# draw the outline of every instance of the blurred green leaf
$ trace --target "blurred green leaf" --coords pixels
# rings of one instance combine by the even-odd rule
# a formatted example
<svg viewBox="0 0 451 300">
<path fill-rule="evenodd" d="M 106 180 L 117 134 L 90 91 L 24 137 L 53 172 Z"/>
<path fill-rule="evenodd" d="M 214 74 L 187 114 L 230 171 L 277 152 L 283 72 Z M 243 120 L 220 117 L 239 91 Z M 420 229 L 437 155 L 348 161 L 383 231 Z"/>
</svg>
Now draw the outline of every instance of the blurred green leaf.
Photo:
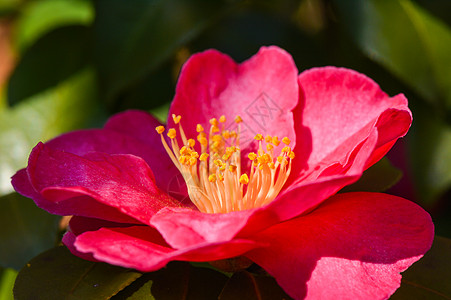
<svg viewBox="0 0 451 300">
<path fill-rule="evenodd" d="M 21 2 L 21 0 L 0 0 L 0 17 L 3 17 L 1 16 L 6 15 L 16 10 L 19 6 Z"/>
<path fill-rule="evenodd" d="M 451 185 L 451 126 L 436 116 L 429 110 L 420 108 L 414 111 L 414 121 L 413 126 L 409 135 L 409 149 L 413 173 L 415 182 L 414 186 L 422 204 L 428 207 L 433 207 L 436 202 Z"/>
<path fill-rule="evenodd" d="M 157 119 L 161 122 L 164 123 L 166 123 L 169 109 L 170 108 L 170 104 L 168 103 L 166 104 L 165 104 L 150 110 L 150 113 Z"/>
<path fill-rule="evenodd" d="M 178 0 L 135 0 L 131 1 L 113 0 L 97 0 L 95 4 L 96 18 L 94 23 L 95 39 L 96 62 L 103 92 L 106 99 L 111 102 L 129 86 L 145 77 L 172 56 L 178 48 L 192 39 L 234 6 L 236 1 L 214 1 L 196 0 L 192 1 Z"/>
<path fill-rule="evenodd" d="M 194 267 L 185 262 L 170 262 L 167 267 L 155 272 L 145 274 L 124 290 L 112 299 L 140 299 L 173 300 L 184 299 L 188 300 L 207 299 L 217 299 L 228 278 L 221 273 L 211 269 Z"/>
<path fill-rule="evenodd" d="M 397 183 L 402 176 L 402 172 L 398 169 L 393 166 L 388 159 L 385 157 L 365 171 L 362 176 L 358 181 L 353 184 L 342 189 L 341 192 L 354 192 L 358 191 L 375 192 L 384 192 L 392 186 Z"/>
<path fill-rule="evenodd" d="M 450 282 L 451 276 L 451 240 L 440 236 L 436 236 L 433 244 L 431 250 L 425 254 L 423 258 L 414 264 L 402 274 L 401 286 L 390 299 L 421 299 L 436 300 L 451 299 L 451 286 Z"/>
<path fill-rule="evenodd" d="M 354 40 L 367 55 L 384 66 L 422 95 L 426 99 L 435 104 L 440 108 L 446 108 L 451 109 L 451 60 L 449 56 L 451 52 L 451 31 L 449 27 L 414 3 L 408 0 L 334 0 L 341 15 L 340 19 L 345 25 Z"/>
<path fill-rule="evenodd" d="M 86 0 L 43 0 L 27 2 L 21 10 L 19 17 L 15 24 L 14 41 L 15 47 L 21 52 L 44 34 L 60 26 L 75 25 L 88 25 L 93 21 L 94 15 L 94 10 L 90 1 Z"/>
<path fill-rule="evenodd" d="M 17 274 L 17 271 L 7 268 L 1 268 L 0 266 L 0 300 L 13 300 L 13 290 L 14 282 L 16 278 Z"/>
<path fill-rule="evenodd" d="M 7 92 L 8 102 L 11 104 L 16 104 L 21 101 L 55 86 L 86 66 L 89 58 L 89 28 L 79 25 L 63 27 L 58 28 L 39 39 L 35 44 L 28 48 L 20 60 L 13 72 L 8 83 Z"/>
<path fill-rule="evenodd" d="M 10 178 L 17 170 L 26 166 L 27 158 L 32 148 L 40 141 L 44 141 L 64 132 L 75 129 L 90 126 L 101 125 L 105 119 L 103 111 L 96 99 L 97 93 L 94 73 L 90 68 L 80 72 L 65 82 L 50 90 L 28 99 L 13 108 L 0 110 L 0 196 L 12 192 Z"/>
<path fill-rule="evenodd" d="M 245 271 L 241 271 L 234 274 L 229 280 L 222 291 L 219 300 L 233 300 L 237 299 L 256 300 L 274 300 L 291 299 L 276 282 L 274 278 L 266 276 L 258 276 Z"/>
<path fill-rule="evenodd" d="M 33 201 L 16 193 L 0 197 L 0 238 L 2 245 L 0 249 L 0 265 L 18 270 L 31 258 L 42 252 L 54 246 L 57 240 L 58 224 L 60 217 L 52 215 L 37 207 Z"/>
<path fill-rule="evenodd" d="M 110 264 L 87 261 L 72 255 L 66 247 L 60 246 L 47 251 L 32 259 L 19 273 L 16 280 L 14 288 L 14 295 L 17 300 L 29 299 L 109 299 L 142 275 L 143 274 L 133 270 L 110 265 Z"/>
</svg>

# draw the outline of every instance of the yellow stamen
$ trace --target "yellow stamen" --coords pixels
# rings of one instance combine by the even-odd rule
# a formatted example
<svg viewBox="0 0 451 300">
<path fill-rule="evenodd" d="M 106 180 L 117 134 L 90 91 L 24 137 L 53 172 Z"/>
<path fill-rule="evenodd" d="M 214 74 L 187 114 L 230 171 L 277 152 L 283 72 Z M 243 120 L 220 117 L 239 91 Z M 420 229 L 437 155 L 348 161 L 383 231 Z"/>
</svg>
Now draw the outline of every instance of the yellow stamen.
<svg viewBox="0 0 451 300">
<path fill-rule="evenodd" d="M 257 155 L 253 152 L 252 152 L 248 154 L 248 158 L 253 161 L 256 159 L 257 159 Z"/>
<path fill-rule="evenodd" d="M 282 140 L 283 143 L 287 145 L 289 145 L 291 141 L 290 140 L 288 137 L 284 137 Z"/>
<path fill-rule="evenodd" d="M 248 174 L 244 174 L 240 176 L 239 182 L 242 184 L 247 184 L 249 183 L 249 179 L 247 175 Z"/>
<path fill-rule="evenodd" d="M 218 122 L 216 118 L 213 118 L 209 120 L 209 123 L 213 126 L 218 126 Z"/>
<path fill-rule="evenodd" d="M 195 146 L 195 140 L 193 139 L 188 139 L 188 146 L 192 148 Z"/>
<path fill-rule="evenodd" d="M 158 134 L 162 134 L 165 130 L 164 126 L 159 126 L 155 128 Z"/>
<path fill-rule="evenodd" d="M 172 139 L 174 139 L 176 137 L 176 133 L 175 129 L 171 128 L 172 129 L 169 129 L 167 134 L 169 138 L 170 137 Z"/>
<path fill-rule="evenodd" d="M 255 140 L 259 140 L 259 141 L 263 140 L 263 138 L 262 134 L 257 134 L 254 138 Z"/>
<path fill-rule="evenodd" d="M 248 158 L 252 161 L 249 172 L 242 172 L 240 142 L 241 122 L 244 122 L 238 115 L 235 119 L 235 127 L 230 130 L 225 130 L 226 117 L 222 116 L 218 119 L 213 118 L 209 120 L 210 128 L 206 133 L 201 124 L 197 124 L 196 129 L 198 133 L 197 140 L 201 145 L 199 154 L 195 149 L 196 141 L 186 136 L 180 122 L 181 116 L 173 115 L 174 123 L 179 124 L 176 131 L 173 127 L 166 132 L 171 139 L 170 147 L 163 136 L 164 126 L 159 126 L 154 129 L 160 134 L 162 144 L 173 162 L 182 175 L 187 185 L 189 197 L 199 210 L 206 213 L 226 213 L 234 211 L 256 208 L 266 205 L 275 199 L 283 187 L 291 171 L 291 164 L 295 154 L 289 146 L 284 146 L 280 152 L 279 156 L 274 156 L 274 148 L 281 143 L 276 136 L 257 134 L 254 138 L 259 141 L 256 153 L 252 152 L 248 154 Z M 289 138 L 285 138 L 281 141 L 286 145 L 290 144 Z M 179 146 L 180 140 L 184 143 Z M 175 138 L 179 135 L 180 139 Z"/>
<path fill-rule="evenodd" d="M 204 130 L 204 129 L 201 124 L 197 124 L 196 129 L 197 132 L 203 132 Z"/>
<path fill-rule="evenodd" d="M 180 121 L 181 117 L 179 114 L 178 116 L 174 114 L 172 114 L 172 117 L 175 124 L 178 124 Z"/>
<path fill-rule="evenodd" d="M 209 174 L 208 180 L 211 182 L 215 182 L 216 180 L 216 175 L 215 174 L 211 174 L 210 176 Z"/>
</svg>

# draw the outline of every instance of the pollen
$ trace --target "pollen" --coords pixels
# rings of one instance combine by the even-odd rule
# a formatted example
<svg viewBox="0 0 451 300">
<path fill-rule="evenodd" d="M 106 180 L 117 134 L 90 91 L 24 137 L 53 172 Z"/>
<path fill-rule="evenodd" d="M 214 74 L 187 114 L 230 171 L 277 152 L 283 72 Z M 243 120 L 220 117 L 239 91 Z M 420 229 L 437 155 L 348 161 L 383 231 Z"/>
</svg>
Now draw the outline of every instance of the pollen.
<svg viewBox="0 0 451 300">
<path fill-rule="evenodd" d="M 170 158 L 182 175 L 186 183 L 190 199 L 199 210 L 206 213 L 225 213 L 261 207 L 268 204 L 276 198 L 290 175 L 292 161 L 296 155 L 288 145 L 292 142 L 286 136 L 280 142 L 278 137 L 259 133 L 254 137 L 258 142 L 258 147 L 246 157 L 253 163 L 245 162 L 242 166 L 241 161 L 240 137 L 243 120 L 240 116 L 236 116 L 233 123 L 226 125 L 227 119 L 224 114 L 218 118 L 211 118 L 208 123 L 197 124 L 196 128 L 197 136 L 193 138 L 186 136 L 181 123 L 181 116 L 174 114 L 172 118 L 177 128 L 171 128 L 166 132 L 171 141 L 167 142 L 163 135 L 165 131 L 164 125 L 154 128 L 161 137 L 161 141 Z M 278 147 L 281 142 L 284 143 L 283 147 Z"/>
<path fill-rule="evenodd" d="M 244 174 L 240 176 L 239 182 L 242 184 L 247 184 L 249 183 L 249 179 L 247 175 L 248 174 Z"/>
<path fill-rule="evenodd" d="M 254 138 L 254 139 L 259 141 L 263 140 L 263 138 L 262 134 L 257 134 Z"/>
<path fill-rule="evenodd" d="M 165 130 L 164 126 L 160 126 L 156 127 L 156 129 L 157 133 L 158 131 L 158 134 L 162 134 Z"/>
<path fill-rule="evenodd" d="M 181 117 L 182 116 L 178 115 L 172 114 L 172 117 L 175 124 L 179 124 Z"/>
<path fill-rule="evenodd" d="M 170 129 L 169 129 L 167 134 L 169 138 L 174 139 L 176 136 L 176 130 L 172 128 Z"/>
</svg>

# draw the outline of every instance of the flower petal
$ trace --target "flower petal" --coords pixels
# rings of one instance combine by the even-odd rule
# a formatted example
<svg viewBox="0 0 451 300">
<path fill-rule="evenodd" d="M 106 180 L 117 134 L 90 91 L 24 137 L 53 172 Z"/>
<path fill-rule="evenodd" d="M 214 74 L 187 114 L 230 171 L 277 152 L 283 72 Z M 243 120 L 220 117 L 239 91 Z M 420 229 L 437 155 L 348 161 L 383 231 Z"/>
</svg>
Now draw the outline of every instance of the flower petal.
<svg viewBox="0 0 451 300">
<path fill-rule="evenodd" d="M 145 112 L 132 110 L 117 114 L 110 118 L 103 129 L 74 131 L 60 136 L 46 143 L 49 147 L 82 156 L 90 152 L 102 152 L 110 154 L 131 154 L 143 158 L 153 170 L 158 170 L 159 176 L 155 179 L 158 187 L 164 191 L 171 192 L 173 188 L 173 184 L 180 174 L 163 148 L 159 134 L 155 131 L 155 127 L 162 124 L 149 114 Z M 182 190 L 178 191 L 174 191 L 173 196 L 180 194 L 180 199 L 186 198 L 186 190 Z"/>
<path fill-rule="evenodd" d="M 223 214 L 209 214 L 187 209 L 177 208 L 165 208 L 153 216 L 150 223 L 159 231 L 167 242 L 174 248 L 183 248 L 205 243 L 211 243 L 226 242 L 232 240 L 238 231 L 245 226 L 249 217 L 254 212 L 250 210 L 234 212 Z"/>
<path fill-rule="evenodd" d="M 152 172 L 148 166 L 141 158 L 130 155 L 110 155 L 102 153 L 91 153 L 82 157 L 69 153 L 53 149 L 41 143 L 36 146 L 30 155 L 29 164 L 27 168 L 30 181 L 35 190 L 39 192 L 45 201 L 57 203 L 54 207 L 58 210 L 52 211 L 46 207 L 50 212 L 59 214 L 88 216 L 108 220 L 117 221 L 107 215 L 109 211 L 98 210 L 101 206 L 95 204 L 91 206 L 96 201 L 101 204 L 111 207 L 128 216 L 147 224 L 153 214 L 164 207 L 178 207 L 180 204 L 157 188 L 154 182 Z M 87 203 L 87 198 L 94 200 Z"/>
<path fill-rule="evenodd" d="M 228 243 L 216 244 L 204 244 L 194 247 L 177 250 L 170 248 L 164 241 L 156 230 L 147 226 L 135 226 L 124 228 L 102 228 L 96 231 L 92 231 L 86 232 L 76 237 L 74 244 L 76 250 L 83 253 L 91 253 L 95 259 L 112 264 L 135 269 L 146 272 L 158 270 L 163 267 L 170 261 L 174 260 L 197 261 L 207 261 L 218 260 L 238 256 L 256 247 L 261 246 L 260 243 L 247 240 L 235 240 Z"/>
<path fill-rule="evenodd" d="M 205 128 L 209 128 L 209 118 L 218 118 L 223 114 L 227 119 L 226 128 L 234 130 L 236 126 L 233 120 L 238 114 L 242 117 L 240 142 L 243 149 L 253 141 L 253 137 L 258 133 L 290 137 L 294 142 L 295 138 L 292 111 L 298 101 L 297 69 L 291 56 L 287 52 L 277 47 L 262 47 L 258 53 L 248 60 L 240 64 L 235 63 L 230 57 L 215 50 L 209 50 L 192 56 L 185 64 L 182 69 L 177 86 L 175 98 L 171 106 L 169 114 L 181 115 L 184 129 L 188 137 L 197 137 L 196 124 L 200 124 Z M 174 123 L 170 117 L 167 124 L 174 128 Z"/>
<path fill-rule="evenodd" d="M 250 251 L 246 256 L 261 266 L 272 275 L 286 292 L 296 299 L 306 298 L 311 299 L 380 299 L 387 298 L 399 287 L 401 278 L 399 274 L 420 258 L 430 248 L 433 238 L 433 226 L 430 216 L 416 204 L 401 198 L 384 194 L 372 193 L 348 193 L 334 196 L 308 215 L 302 216 L 267 229 L 255 236 L 256 240 L 270 242 L 271 246 Z"/>
<path fill-rule="evenodd" d="M 336 169 L 334 170 L 327 169 L 322 172 L 328 171 L 331 173 L 327 176 L 323 176 L 314 180 L 306 180 L 304 176 L 299 178 L 285 189 L 281 193 L 276 199 L 263 209 L 267 210 L 276 216 L 275 219 L 279 222 L 287 220 L 310 211 L 316 207 L 322 202 L 337 192 L 343 187 L 356 181 L 361 175 L 368 160 L 369 155 L 376 145 L 378 138 L 378 132 L 374 129 L 364 141 L 360 145 L 356 145 L 351 153 L 348 163 L 343 166 L 338 164 L 330 166 Z M 249 221 L 258 225 L 266 223 L 257 214 Z"/>
<path fill-rule="evenodd" d="M 391 98 L 386 95 L 374 81 L 362 74 L 348 69 L 331 67 L 316 68 L 302 72 L 299 76 L 299 84 L 301 88 L 300 103 L 294 113 L 295 120 L 299 120 L 296 125 L 297 146 L 295 150 L 297 156 L 302 158 L 295 163 L 293 174 L 298 174 L 302 170 L 312 173 L 309 177 L 313 180 L 317 178 L 324 169 L 335 163 L 346 164 L 354 147 L 366 139 L 374 127 L 378 129 L 378 139 L 375 149 L 372 149 L 365 168 L 369 167 L 382 157 L 391 147 L 398 138 L 404 136 L 409 128 L 412 120 L 411 114 L 407 106 L 407 99 L 401 94 Z"/>
</svg>

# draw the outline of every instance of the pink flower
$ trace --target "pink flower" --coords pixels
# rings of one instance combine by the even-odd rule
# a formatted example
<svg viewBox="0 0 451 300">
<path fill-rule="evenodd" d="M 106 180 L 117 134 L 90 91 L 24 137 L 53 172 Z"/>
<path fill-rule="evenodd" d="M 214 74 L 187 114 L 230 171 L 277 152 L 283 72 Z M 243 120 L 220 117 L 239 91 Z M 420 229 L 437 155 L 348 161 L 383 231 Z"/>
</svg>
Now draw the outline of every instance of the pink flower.
<svg viewBox="0 0 451 300">
<path fill-rule="evenodd" d="M 433 237 L 433 225 L 429 215 L 417 205 L 405 199 L 381 193 L 337 193 L 341 188 L 358 180 L 363 171 L 380 159 L 409 128 L 412 120 L 405 96 L 388 97 L 370 78 L 351 70 L 332 67 L 315 68 L 299 74 L 290 54 L 277 47 L 263 47 L 255 56 L 240 64 L 218 51 L 210 50 L 192 56 L 182 69 L 169 115 L 167 129 L 146 112 L 129 111 L 113 116 L 102 129 L 71 132 L 34 148 L 30 155 L 28 165 L 13 177 L 13 185 L 18 192 L 33 199 L 37 205 L 54 214 L 74 216 L 62 241 L 74 254 L 81 257 L 145 271 L 157 270 L 173 260 L 194 261 L 213 261 L 242 256 L 258 264 L 274 277 L 283 289 L 294 298 L 326 299 L 333 298 L 371 299 L 387 298 L 400 286 L 401 273 L 430 249 Z M 173 189 L 178 179 L 183 179 L 188 184 L 175 194 Z"/>
</svg>

